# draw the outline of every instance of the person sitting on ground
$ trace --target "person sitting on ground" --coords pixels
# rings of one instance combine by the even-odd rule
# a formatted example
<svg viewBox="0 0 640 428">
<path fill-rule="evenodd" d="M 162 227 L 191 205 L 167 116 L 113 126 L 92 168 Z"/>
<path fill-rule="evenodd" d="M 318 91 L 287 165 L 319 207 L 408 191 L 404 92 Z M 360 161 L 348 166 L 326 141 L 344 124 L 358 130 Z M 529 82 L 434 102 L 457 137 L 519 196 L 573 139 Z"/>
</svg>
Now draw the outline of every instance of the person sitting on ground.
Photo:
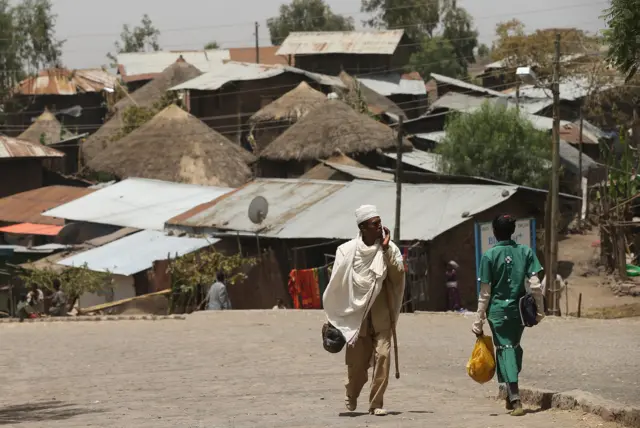
<svg viewBox="0 0 640 428">
<path fill-rule="evenodd" d="M 33 309 L 27 300 L 27 293 L 23 293 L 19 296 L 16 308 L 16 315 L 22 323 L 25 318 L 33 318 L 38 317 L 34 314 Z"/>
<path fill-rule="evenodd" d="M 61 285 L 59 280 L 55 279 L 53 282 L 54 293 L 51 297 L 51 306 L 49 309 L 49 314 L 52 316 L 67 316 L 67 299 L 65 294 L 61 289 Z"/>
<path fill-rule="evenodd" d="M 219 272 L 217 275 L 217 280 L 210 288 L 207 297 L 207 310 L 231 310 L 231 303 L 224 283 L 225 279 L 225 276 L 223 272 Z"/>
<path fill-rule="evenodd" d="M 38 287 L 37 283 L 31 283 L 31 291 L 27 295 L 27 302 L 31 307 L 34 313 L 40 315 L 44 313 L 44 295 L 42 291 Z"/>
<path fill-rule="evenodd" d="M 276 304 L 272 309 L 274 310 L 287 309 L 287 308 L 284 303 L 283 299 L 279 298 L 278 298 L 276 302 Z"/>
</svg>

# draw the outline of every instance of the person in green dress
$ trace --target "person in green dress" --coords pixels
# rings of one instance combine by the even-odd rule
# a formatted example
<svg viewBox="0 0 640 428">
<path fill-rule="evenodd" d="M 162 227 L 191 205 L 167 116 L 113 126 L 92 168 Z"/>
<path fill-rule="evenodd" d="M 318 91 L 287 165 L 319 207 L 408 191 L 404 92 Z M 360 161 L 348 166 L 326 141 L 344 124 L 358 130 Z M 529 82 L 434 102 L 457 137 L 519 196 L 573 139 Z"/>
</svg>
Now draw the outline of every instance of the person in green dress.
<svg viewBox="0 0 640 428">
<path fill-rule="evenodd" d="M 525 328 L 520 317 L 519 301 L 527 292 L 526 281 L 539 309 L 537 316 L 538 323 L 544 317 L 542 292 L 538 275 L 542 268 L 533 250 L 528 246 L 517 244 L 512 238 L 515 228 L 516 219 L 509 215 L 501 215 L 495 218 L 492 225 L 497 244 L 483 254 L 480 264 L 479 280 L 481 285 L 476 319 L 471 330 L 477 336 L 483 335 L 483 322 L 488 320 L 496 350 L 496 370 L 499 383 L 505 383 L 507 388 L 506 408 L 515 416 L 523 416 L 524 412 L 519 396 L 518 377 L 522 367 L 523 351 L 520 342 Z"/>
</svg>

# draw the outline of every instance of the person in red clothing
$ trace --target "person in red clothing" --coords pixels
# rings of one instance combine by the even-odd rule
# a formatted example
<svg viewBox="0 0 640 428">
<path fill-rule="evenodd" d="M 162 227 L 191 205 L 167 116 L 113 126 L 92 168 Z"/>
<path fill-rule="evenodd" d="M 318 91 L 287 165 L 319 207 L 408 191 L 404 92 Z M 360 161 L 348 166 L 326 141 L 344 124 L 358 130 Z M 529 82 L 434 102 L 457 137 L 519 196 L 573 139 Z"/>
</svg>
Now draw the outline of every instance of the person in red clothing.
<svg viewBox="0 0 640 428">
<path fill-rule="evenodd" d="M 447 263 L 445 273 L 447 291 L 448 301 L 448 311 L 457 311 L 461 310 L 460 296 L 459 294 L 457 278 L 457 270 L 460 266 L 454 261 L 452 260 Z"/>
</svg>

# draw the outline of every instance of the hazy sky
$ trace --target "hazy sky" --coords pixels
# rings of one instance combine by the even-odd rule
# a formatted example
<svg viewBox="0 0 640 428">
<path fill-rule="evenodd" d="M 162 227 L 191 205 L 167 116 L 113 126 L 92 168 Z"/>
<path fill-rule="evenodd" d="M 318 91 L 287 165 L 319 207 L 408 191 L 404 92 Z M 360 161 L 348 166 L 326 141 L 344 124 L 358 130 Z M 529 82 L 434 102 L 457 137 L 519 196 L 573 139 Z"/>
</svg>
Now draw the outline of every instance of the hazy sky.
<svg viewBox="0 0 640 428">
<path fill-rule="evenodd" d="M 170 1 L 154 0 L 52 0 L 58 17 L 57 32 L 59 37 L 67 40 L 64 49 L 64 62 L 68 67 L 77 68 L 94 67 L 109 63 L 104 54 L 113 48 L 114 41 L 118 39 L 123 24 L 136 25 L 144 13 L 148 14 L 154 23 L 161 31 L 161 47 L 168 50 L 187 49 L 201 49 L 209 40 L 217 40 L 222 47 L 254 46 L 254 20 L 260 23 L 260 45 L 270 45 L 266 19 L 277 14 L 279 6 L 284 0 L 186 0 Z M 458 0 L 471 14 L 480 33 L 480 41 L 489 44 L 493 37 L 496 23 L 515 17 L 524 22 L 528 30 L 553 27 L 577 27 L 592 31 L 602 30 L 604 23 L 599 18 L 608 0 Z M 335 12 L 351 16 L 359 24 L 366 16 L 360 12 L 360 0 L 326 0 Z"/>
</svg>

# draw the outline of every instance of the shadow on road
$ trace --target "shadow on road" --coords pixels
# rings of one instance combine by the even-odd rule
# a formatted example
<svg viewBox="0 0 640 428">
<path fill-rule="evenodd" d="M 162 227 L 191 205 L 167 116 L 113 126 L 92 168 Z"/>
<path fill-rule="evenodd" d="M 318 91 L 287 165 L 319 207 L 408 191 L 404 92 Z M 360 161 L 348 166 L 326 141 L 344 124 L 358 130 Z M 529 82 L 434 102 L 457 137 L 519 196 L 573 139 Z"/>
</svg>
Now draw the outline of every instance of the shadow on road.
<svg viewBox="0 0 640 428">
<path fill-rule="evenodd" d="M 72 404 L 65 403 L 58 401 L 47 401 L 49 402 L 32 403 L 10 406 L 0 408 L 0 425 L 17 424 L 27 422 L 52 421 L 68 419 L 83 414 L 103 412 L 102 410 L 82 408 L 77 407 Z"/>
</svg>

